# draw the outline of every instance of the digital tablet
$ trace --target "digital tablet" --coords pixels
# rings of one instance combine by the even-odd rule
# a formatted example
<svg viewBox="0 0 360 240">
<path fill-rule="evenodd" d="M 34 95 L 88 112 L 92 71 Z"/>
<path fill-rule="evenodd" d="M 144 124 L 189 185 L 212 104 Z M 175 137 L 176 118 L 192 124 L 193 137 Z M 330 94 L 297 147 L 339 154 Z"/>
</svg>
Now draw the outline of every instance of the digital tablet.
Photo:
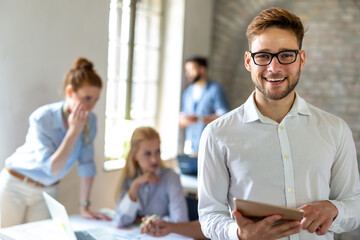
<svg viewBox="0 0 360 240">
<path fill-rule="evenodd" d="M 271 215 L 281 215 L 283 220 L 295 220 L 300 221 L 302 218 L 303 214 L 303 210 L 274 205 L 258 202 L 240 199 L 238 198 L 234 198 L 234 203 L 236 207 L 237 210 L 240 211 L 243 216 L 250 218 L 260 219 Z"/>
</svg>

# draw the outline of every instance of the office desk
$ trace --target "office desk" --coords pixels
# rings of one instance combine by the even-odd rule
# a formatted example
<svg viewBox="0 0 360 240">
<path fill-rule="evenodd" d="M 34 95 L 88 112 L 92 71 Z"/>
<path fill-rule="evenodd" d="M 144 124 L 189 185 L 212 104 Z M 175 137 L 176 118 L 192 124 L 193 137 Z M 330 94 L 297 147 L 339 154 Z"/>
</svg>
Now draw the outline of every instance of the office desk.
<svg viewBox="0 0 360 240">
<path fill-rule="evenodd" d="M 197 178 L 196 176 L 181 174 L 180 179 L 187 202 L 189 215 L 189 219 L 190 221 L 197 220 L 198 218 L 198 207 L 197 190 L 198 186 L 197 182 Z"/>
<path fill-rule="evenodd" d="M 112 237 L 101 235 L 101 237 L 95 236 L 101 240 L 121 240 L 125 239 L 134 240 L 158 240 L 162 239 L 173 240 L 190 240 L 192 239 L 180 235 L 174 234 L 170 234 L 166 236 L 158 238 L 152 237 L 148 235 L 144 234 L 140 234 L 140 230 L 138 226 L 133 227 L 128 229 L 118 229 L 111 226 L 111 222 L 101 221 L 97 221 L 85 219 L 79 216 L 75 215 L 70 217 L 71 225 L 74 231 L 84 230 L 88 230 L 93 229 L 96 233 L 96 229 L 103 228 L 107 229 L 109 233 Z M 61 232 L 52 221 L 51 218 L 47 220 L 39 221 L 15 226 L 7 228 L 0 229 L 0 239 L 4 240 L 63 240 L 65 239 Z"/>
<path fill-rule="evenodd" d="M 197 187 L 198 189 L 197 177 L 195 176 L 190 175 L 180 174 L 180 178 L 181 184 L 183 188 L 185 195 L 192 194 L 197 195 Z"/>
</svg>

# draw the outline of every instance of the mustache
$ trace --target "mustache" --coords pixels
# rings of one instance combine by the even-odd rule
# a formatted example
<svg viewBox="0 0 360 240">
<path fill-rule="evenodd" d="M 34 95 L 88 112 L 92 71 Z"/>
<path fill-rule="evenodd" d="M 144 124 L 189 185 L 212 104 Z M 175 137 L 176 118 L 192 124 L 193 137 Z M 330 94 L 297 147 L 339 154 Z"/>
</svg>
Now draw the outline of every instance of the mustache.
<svg viewBox="0 0 360 240">
<path fill-rule="evenodd" d="M 287 77 L 281 74 L 269 74 L 267 75 L 263 75 L 263 78 L 284 78 Z"/>
</svg>

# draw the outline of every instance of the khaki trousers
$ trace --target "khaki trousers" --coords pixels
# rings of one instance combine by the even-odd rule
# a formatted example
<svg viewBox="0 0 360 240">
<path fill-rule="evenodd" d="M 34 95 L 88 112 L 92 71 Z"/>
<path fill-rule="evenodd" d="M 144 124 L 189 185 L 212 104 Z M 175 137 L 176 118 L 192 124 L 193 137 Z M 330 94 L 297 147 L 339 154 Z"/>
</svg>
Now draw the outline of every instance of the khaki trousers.
<svg viewBox="0 0 360 240">
<path fill-rule="evenodd" d="M 0 174 L 0 227 L 2 228 L 34 221 L 50 218 L 49 212 L 43 198 L 42 193 L 44 191 L 55 198 L 57 198 L 59 186 L 59 184 L 49 187 L 37 187 L 21 181 L 13 176 L 4 168 Z"/>
</svg>

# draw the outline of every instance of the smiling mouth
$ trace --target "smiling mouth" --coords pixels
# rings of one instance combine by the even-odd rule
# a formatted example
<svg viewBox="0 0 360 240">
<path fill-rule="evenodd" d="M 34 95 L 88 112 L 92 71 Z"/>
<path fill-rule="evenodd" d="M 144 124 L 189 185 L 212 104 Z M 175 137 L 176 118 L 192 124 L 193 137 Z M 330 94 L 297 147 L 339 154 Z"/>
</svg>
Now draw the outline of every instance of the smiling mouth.
<svg viewBox="0 0 360 240">
<path fill-rule="evenodd" d="M 287 78 L 283 77 L 285 78 L 264 78 L 266 81 L 271 82 L 280 82 L 285 80 Z"/>
</svg>

